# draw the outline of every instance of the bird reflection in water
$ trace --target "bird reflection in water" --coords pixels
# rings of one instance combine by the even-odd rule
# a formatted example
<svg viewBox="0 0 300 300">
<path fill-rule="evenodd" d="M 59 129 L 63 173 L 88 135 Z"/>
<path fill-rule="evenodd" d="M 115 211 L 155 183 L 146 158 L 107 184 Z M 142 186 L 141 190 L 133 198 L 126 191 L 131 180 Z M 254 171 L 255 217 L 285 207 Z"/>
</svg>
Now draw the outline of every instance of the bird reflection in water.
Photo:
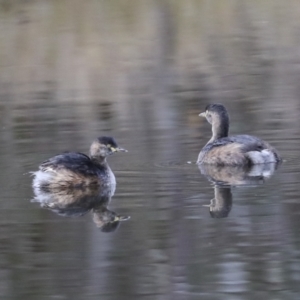
<svg viewBox="0 0 300 300">
<path fill-rule="evenodd" d="M 232 206 L 232 198 L 231 187 L 228 187 L 215 185 L 214 188 L 214 194 L 215 196 L 208 205 L 204 205 L 205 207 L 209 207 L 210 214 L 212 218 L 224 218 L 228 216 L 231 210 Z"/>
<path fill-rule="evenodd" d="M 214 191 L 215 197 L 212 199 L 210 204 L 203 206 L 209 207 L 211 217 L 216 218 L 224 218 L 228 216 L 232 207 L 232 194 L 231 190 L 232 186 L 250 186 L 254 187 L 263 183 L 272 176 L 276 169 L 277 169 L 278 163 L 271 163 L 267 164 L 261 164 L 250 166 L 224 166 L 206 165 L 204 164 L 198 165 L 200 171 L 214 186 Z"/>
<path fill-rule="evenodd" d="M 32 202 L 39 202 L 42 207 L 49 209 L 61 216 L 71 217 L 76 217 L 81 216 L 89 212 L 91 212 L 93 216 L 93 220 L 97 227 L 103 232 L 112 232 L 116 230 L 121 222 L 131 218 L 128 216 L 122 216 L 108 209 L 108 205 L 110 201 L 112 193 L 110 188 L 98 186 L 89 186 L 91 187 L 77 188 L 63 188 L 48 190 L 50 189 L 34 188 L 34 192 L 35 196 L 32 200 Z"/>
</svg>

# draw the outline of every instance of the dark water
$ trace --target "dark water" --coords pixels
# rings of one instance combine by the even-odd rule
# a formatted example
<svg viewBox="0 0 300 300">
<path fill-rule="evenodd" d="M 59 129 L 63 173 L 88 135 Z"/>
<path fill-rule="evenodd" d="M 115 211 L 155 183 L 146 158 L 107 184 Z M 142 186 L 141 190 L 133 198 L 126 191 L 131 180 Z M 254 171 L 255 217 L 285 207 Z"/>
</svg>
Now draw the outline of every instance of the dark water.
<svg viewBox="0 0 300 300">
<path fill-rule="evenodd" d="M 7 299 L 100 299 L 163 299 L 167 298 L 184 299 L 252 299 L 265 296 L 269 299 L 298 299 L 300 271 L 299 258 L 300 253 L 298 181 L 299 175 L 296 149 L 296 138 L 285 136 L 274 137 L 273 129 L 254 130 L 246 124 L 240 123 L 245 132 L 262 136 L 278 147 L 286 160 L 269 180 L 256 182 L 248 186 L 231 188 L 232 202 L 227 218 L 212 218 L 207 206 L 214 197 L 214 186 L 202 175 L 194 163 L 200 148 L 209 136 L 209 126 L 199 119 L 194 128 L 180 118 L 169 128 L 152 121 L 154 107 L 146 106 L 143 112 L 149 118 L 149 122 L 140 122 L 137 128 L 136 119 L 120 121 L 112 108 L 109 118 L 104 119 L 92 114 L 72 118 L 75 109 L 81 110 L 81 105 L 62 105 L 58 103 L 50 108 L 56 113 L 46 119 L 44 115 L 50 106 L 35 103 L 22 108 L 24 114 L 35 114 L 35 118 L 22 118 L 14 123 L 12 143 L 5 143 L 1 151 L 2 174 L 0 246 L 1 266 L 1 294 Z M 113 155 L 108 159 L 117 179 L 117 190 L 109 206 L 118 213 L 131 216 L 130 220 L 121 223 L 114 233 L 103 233 L 94 224 L 91 213 L 78 217 L 62 217 L 29 201 L 33 196 L 30 177 L 26 172 L 34 170 L 42 160 L 61 151 L 71 149 L 86 152 L 92 139 L 101 134 L 111 134 L 130 152 Z M 199 110 L 193 107 L 196 103 L 192 101 L 184 104 L 197 114 Z M 91 128 L 78 130 L 78 124 L 91 123 Z M 174 100 L 171 110 L 177 110 L 181 102 Z M 232 119 L 236 121 L 237 111 L 232 110 Z M 95 103 L 85 109 L 93 111 Z M 284 145 L 289 142 L 292 146 L 287 150 Z M 5 142 L 5 126 L 1 131 Z M 266 128 L 267 124 L 262 120 L 261 127 Z"/>
<path fill-rule="evenodd" d="M 95 1 L 85 5 L 79 1 L 76 9 L 71 2 L 27 1 L 24 5 L 2 1 L 0 28 L 1 37 L 0 70 L 1 99 L 0 106 L 0 184 L 0 293 L 1 299 L 192 299 L 299 299 L 300 264 L 299 137 L 299 33 L 298 3 L 291 1 L 290 5 L 249 3 L 242 1 L 219 2 L 201 1 L 174 3 L 150 1 L 143 5 L 137 2 L 102 4 Z M 116 231 L 104 234 L 94 223 L 92 212 L 76 217 L 64 217 L 31 201 L 34 196 L 29 171 L 36 170 L 40 162 L 60 152 L 71 150 L 87 153 L 92 140 L 99 135 L 113 135 L 118 143 L 130 151 L 109 157 L 109 163 L 116 176 L 117 188 L 108 208 L 131 219 L 120 223 Z M 269 179 L 251 182 L 243 186 L 223 187 L 219 190 L 203 175 L 195 164 L 199 151 L 210 136 L 210 126 L 197 116 L 207 104 L 215 101 L 225 103 L 231 115 L 231 133 L 247 133 L 266 139 L 279 150 L 285 160 Z M 217 197 L 225 211 L 216 217 L 208 207 L 217 192 Z"/>
</svg>

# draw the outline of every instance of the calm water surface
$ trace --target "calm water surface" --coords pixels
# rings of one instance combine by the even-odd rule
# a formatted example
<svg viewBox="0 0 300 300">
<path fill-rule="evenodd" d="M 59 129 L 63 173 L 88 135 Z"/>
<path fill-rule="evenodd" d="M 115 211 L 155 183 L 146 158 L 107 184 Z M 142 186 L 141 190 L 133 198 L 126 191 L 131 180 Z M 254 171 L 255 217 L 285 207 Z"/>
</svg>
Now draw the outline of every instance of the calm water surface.
<svg viewBox="0 0 300 300">
<path fill-rule="evenodd" d="M 299 3 L 295 1 L 280 2 L 236 1 L 125 1 L 75 1 L 42 1 L 2 1 L 0 8 L 0 170 L 0 299 L 73 299 L 129 300 L 178 299 L 238 300 L 243 299 L 300 299 L 300 204 L 299 195 L 300 165 L 299 46 Z M 117 178 L 116 193 L 104 208 L 130 218 L 112 232 L 101 232 L 95 210 L 76 211 L 75 216 L 64 216 L 31 201 L 34 197 L 29 172 L 35 170 L 42 161 L 58 153 L 69 150 L 87 153 L 92 140 L 99 135 L 112 135 L 128 152 L 109 157 L 109 163 Z M 213 177 L 206 178 L 195 164 L 199 152 L 210 136 L 210 125 L 197 116 L 209 102 L 223 102 L 231 114 L 231 134 L 248 133 L 266 139 L 279 150 L 285 160 L 267 180 L 248 178 L 247 174 L 230 177 L 233 186 L 215 187 Z M 224 180 L 224 174 L 217 174 L 218 180 Z"/>
<path fill-rule="evenodd" d="M 254 299 L 261 296 L 270 299 L 296 299 L 299 292 L 300 267 L 299 258 L 300 253 L 298 180 L 299 176 L 297 145 L 300 140 L 290 134 L 276 138 L 276 129 L 267 129 L 266 121 L 259 122 L 263 130 L 253 130 L 249 124 L 239 123 L 244 131 L 267 138 L 280 149 L 285 161 L 268 180 L 255 182 L 247 186 L 232 187 L 228 212 L 221 218 L 213 218 L 207 206 L 214 197 L 215 186 L 203 176 L 195 164 L 198 151 L 210 135 L 210 126 L 199 118 L 193 126 L 184 117 L 174 114 L 171 127 L 154 121 L 154 109 L 146 104 L 144 112 L 149 121 L 137 123 L 139 116 L 124 120 L 119 119 L 112 106 L 103 121 L 94 111 L 94 104 L 84 108 L 89 112 L 81 117 L 74 118 L 75 111 L 83 108 L 79 105 L 69 104 L 52 104 L 52 117 L 44 115 L 50 106 L 30 103 L 18 111 L 25 115 L 14 122 L 12 143 L 3 143 L 1 151 L 2 172 L 0 245 L 1 267 L 1 294 L 7 299 L 138 299 Z M 117 190 L 108 207 L 122 215 L 131 216 L 130 220 L 122 222 L 116 232 L 104 233 L 97 228 L 90 212 L 81 217 L 63 217 L 30 201 L 33 197 L 30 175 L 26 172 L 36 169 L 42 160 L 61 151 L 69 149 L 86 152 L 93 137 L 103 134 L 113 135 L 121 146 L 125 147 L 130 151 L 109 157 L 109 162 L 117 177 Z M 195 100 L 186 103 L 186 107 L 197 116 L 199 110 Z M 237 110 L 231 109 L 232 120 L 238 128 Z M 77 130 L 77 125 L 87 123 L 91 126 L 86 129 Z M 169 110 L 177 110 L 180 103 L 175 100 Z M 6 124 L 2 125 L 2 137 L 5 142 Z M 289 128 L 278 129 L 288 134 Z M 63 120 L 57 112 L 66 116 Z M 34 118 L 25 117 L 34 113 Z"/>
</svg>

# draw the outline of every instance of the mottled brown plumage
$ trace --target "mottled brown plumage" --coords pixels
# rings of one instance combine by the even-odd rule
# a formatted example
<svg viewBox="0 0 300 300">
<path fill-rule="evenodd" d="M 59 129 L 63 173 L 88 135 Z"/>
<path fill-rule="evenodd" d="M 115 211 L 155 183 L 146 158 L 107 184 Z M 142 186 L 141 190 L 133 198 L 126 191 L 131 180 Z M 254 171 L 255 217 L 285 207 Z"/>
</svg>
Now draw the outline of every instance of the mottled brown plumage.
<svg viewBox="0 0 300 300">
<path fill-rule="evenodd" d="M 212 104 L 207 106 L 205 112 L 200 114 L 200 116 L 205 117 L 212 126 L 212 137 L 199 153 L 197 164 L 227 165 L 235 166 L 242 165 L 250 165 L 270 163 L 275 163 L 281 160 L 277 151 L 270 145 L 266 142 L 256 137 L 248 135 L 244 135 L 228 136 L 229 128 L 229 116 L 225 107 L 220 104 Z"/>
<path fill-rule="evenodd" d="M 90 148 L 90 156 L 81 153 L 73 152 L 68 152 L 57 155 L 43 162 L 39 167 L 39 171 L 33 172 L 34 178 L 32 187 L 47 190 L 52 190 L 64 188 L 81 188 L 94 185 L 109 185 L 116 186 L 115 177 L 110 168 L 106 160 L 106 157 L 116 152 L 127 150 L 119 147 L 118 146 L 112 137 L 98 137 L 92 144 Z"/>
</svg>

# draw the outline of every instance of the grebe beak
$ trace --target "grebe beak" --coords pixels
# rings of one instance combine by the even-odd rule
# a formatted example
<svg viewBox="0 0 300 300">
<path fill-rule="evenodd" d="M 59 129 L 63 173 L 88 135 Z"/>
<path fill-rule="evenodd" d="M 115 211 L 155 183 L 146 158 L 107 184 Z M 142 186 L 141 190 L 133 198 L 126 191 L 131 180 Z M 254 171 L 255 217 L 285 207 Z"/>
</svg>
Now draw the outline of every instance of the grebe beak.
<svg viewBox="0 0 300 300">
<path fill-rule="evenodd" d="M 114 152 L 127 152 L 129 151 L 125 149 L 120 147 L 117 147 L 117 149 L 116 147 Z"/>
<path fill-rule="evenodd" d="M 116 216 L 114 220 L 115 222 L 118 221 L 126 221 L 130 219 L 130 216 Z"/>
<path fill-rule="evenodd" d="M 110 147 L 110 149 L 112 153 L 119 152 L 129 152 L 125 149 L 120 147 L 113 148 L 115 147 Z"/>
<path fill-rule="evenodd" d="M 198 115 L 201 117 L 206 117 L 206 112 L 203 112 Z"/>
</svg>

